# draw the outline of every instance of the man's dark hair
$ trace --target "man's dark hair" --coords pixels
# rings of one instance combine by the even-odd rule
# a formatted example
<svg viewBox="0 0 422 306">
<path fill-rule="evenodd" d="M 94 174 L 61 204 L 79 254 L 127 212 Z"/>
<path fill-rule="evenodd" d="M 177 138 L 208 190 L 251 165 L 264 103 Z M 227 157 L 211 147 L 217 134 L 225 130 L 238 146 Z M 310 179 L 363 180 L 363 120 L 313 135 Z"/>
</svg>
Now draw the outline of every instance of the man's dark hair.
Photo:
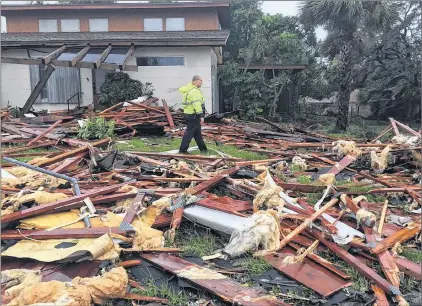
<svg viewBox="0 0 422 306">
<path fill-rule="evenodd" d="M 192 78 L 192 82 L 197 81 L 195 80 L 199 80 L 202 78 L 198 75 L 196 75 Z"/>
</svg>

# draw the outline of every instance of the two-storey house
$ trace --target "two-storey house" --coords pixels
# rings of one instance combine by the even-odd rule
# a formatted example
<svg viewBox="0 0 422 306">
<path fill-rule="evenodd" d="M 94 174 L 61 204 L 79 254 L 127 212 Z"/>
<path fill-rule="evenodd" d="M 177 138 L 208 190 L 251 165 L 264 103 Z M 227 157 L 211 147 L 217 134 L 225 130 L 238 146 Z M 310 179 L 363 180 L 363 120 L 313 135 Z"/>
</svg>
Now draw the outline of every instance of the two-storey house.
<svg viewBox="0 0 422 306">
<path fill-rule="evenodd" d="M 193 75 L 201 75 L 203 79 L 203 93 L 206 99 L 207 112 L 219 111 L 217 65 L 222 63 L 222 48 L 226 43 L 229 33 L 229 3 L 178 2 L 177 3 L 128 3 L 53 5 L 2 5 L 1 15 L 6 17 L 7 33 L 1 33 L 2 63 L 2 107 L 8 105 L 22 107 L 25 103 L 48 65 L 52 65 L 55 69 L 33 105 L 35 109 L 47 109 L 54 110 L 67 108 L 68 103 L 74 104 L 78 102 L 83 106 L 97 101 L 106 73 L 113 71 L 123 71 L 144 83 L 151 82 L 155 90 L 154 95 L 167 101 L 169 105 L 181 106 L 181 98 L 177 89 L 190 81 Z"/>
</svg>

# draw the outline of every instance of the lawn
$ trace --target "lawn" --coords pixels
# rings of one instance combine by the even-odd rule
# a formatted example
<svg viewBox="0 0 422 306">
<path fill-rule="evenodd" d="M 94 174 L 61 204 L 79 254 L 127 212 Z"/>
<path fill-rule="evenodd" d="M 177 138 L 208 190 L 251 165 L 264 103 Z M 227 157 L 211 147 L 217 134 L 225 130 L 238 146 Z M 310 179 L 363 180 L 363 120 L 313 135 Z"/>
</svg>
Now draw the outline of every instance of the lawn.
<svg viewBox="0 0 422 306">
<path fill-rule="evenodd" d="M 180 146 L 181 140 L 180 138 L 153 137 L 151 138 L 135 138 L 128 141 L 116 141 L 116 147 L 120 150 L 125 151 L 148 152 L 163 152 L 173 150 L 178 150 Z M 218 146 L 213 143 L 207 142 L 208 151 L 207 155 L 209 156 L 213 155 L 218 157 L 218 151 L 228 155 L 246 160 L 259 160 L 269 158 L 266 155 L 243 150 L 233 146 L 225 145 Z M 200 150 L 196 150 L 191 152 L 194 154 L 200 154 Z M 193 140 L 191 143 L 191 147 L 197 146 Z"/>
</svg>

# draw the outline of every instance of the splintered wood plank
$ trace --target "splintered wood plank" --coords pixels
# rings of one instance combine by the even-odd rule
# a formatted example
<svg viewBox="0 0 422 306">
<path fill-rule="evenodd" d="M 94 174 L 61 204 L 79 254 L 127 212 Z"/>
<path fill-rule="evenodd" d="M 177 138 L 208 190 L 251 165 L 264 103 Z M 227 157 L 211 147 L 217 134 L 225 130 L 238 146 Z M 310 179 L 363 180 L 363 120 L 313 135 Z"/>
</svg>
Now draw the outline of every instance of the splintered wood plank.
<svg viewBox="0 0 422 306">
<path fill-rule="evenodd" d="M 165 99 L 162 99 L 163 107 L 165 111 L 165 112 L 169 125 L 170 128 L 174 128 L 175 127 L 173 119 L 171 114 L 167 103 Z"/>
<path fill-rule="evenodd" d="M 158 254 L 143 254 L 141 257 L 145 260 L 160 267 L 164 270 L 173 274 L 219 297 L 224 301 L 234 305 L 253 306 L 287 306 L 289 305 L 271 296 L 265 294 L 265 292 L 259 289 L 247 288 L 220 273 L 196 265 L 177 257 L 163 253 Z"/>
<path fill-rule="evenodd" d="M 88 144 L 84 146 L 61 154 L 49 159 L 48 160 L 37 163 L 37 166 L 40 167 L 50 165 L 61 161 L 70 157 L 72 157 L 89 150 L 90 146 L 95 147 L 103 145 L 109 142 L 111 140 L 107 138 L 108 139 L 103 139 L 88 145 Z"/>
<path fill-rule="evenodd" d="M 388 301 L 384 291 L 382 289 L 377 286 L 373 284 L 371 284 L 371 288 L 373 291 L 375 295 L 376 299 L 376 301 L 374 305 L 379 306 L 388 306 L 390 305 Z"/>
<path fill-rule="evenodd" d="M 376 254 L 378 254 L 392 247 L 397 243 L 401 243 L 408 240 L 418 234 L 421 230 L 421 225 L 417 223 L 414 223 L 394 233 L 386 238 L 380 242 L 372 249 L 371 248 L 371 253 Z"/>
<path fill-rule="evenodd" d="M 58 120 L 52 125 L 44 131 L 43 132 L 28 143 L 27 146 L 29 146 L 37 142 L 38 141 L 47 134 L 55 128 L 60 124 L 62 123 L 62 120 Z"/>
<path fill-rule="evenodd" d="M 287 256 L 297 254 L 291 249 L 287 247 L 276 253 L 265 256 L 264 259 L 275 268 L 282 273 L 308 287 L 325 297 L 330 295 L 353 284 L 353 282 L 344 279 L 337 274 L 313 262 L 312 260 L 305 258 L 302 262 L 291 265 L 283 265 L 283 259 Z"/>
</svg>

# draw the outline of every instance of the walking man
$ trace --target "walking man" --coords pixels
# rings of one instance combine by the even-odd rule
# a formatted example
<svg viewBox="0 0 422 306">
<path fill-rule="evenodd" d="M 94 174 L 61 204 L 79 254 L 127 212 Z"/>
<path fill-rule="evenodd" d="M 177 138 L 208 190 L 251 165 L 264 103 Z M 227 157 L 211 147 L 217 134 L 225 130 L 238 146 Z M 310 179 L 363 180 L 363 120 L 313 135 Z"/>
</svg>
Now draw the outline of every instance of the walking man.
<svg viewBox="0 0 422 306">
<path fill-rule="evenodd" d="M 190 144 L 193 137 L 197 145 L 201 152 L 207 152 L 207 148 L 201 134 L 201 126 L 204 122 L 205 109 L 204 102 L 204 98 L 200 89 L 202 83 L 202 79 L 199 75 L 195 75 L 190 83 L 185 86 L 180 87 L 179 90 L 182 94 L 182 105 L 186 122 L 187 122 L 187 127 L 183 137 L 179 151 L 179 153 L 186 154 Z"/>
</svg>

